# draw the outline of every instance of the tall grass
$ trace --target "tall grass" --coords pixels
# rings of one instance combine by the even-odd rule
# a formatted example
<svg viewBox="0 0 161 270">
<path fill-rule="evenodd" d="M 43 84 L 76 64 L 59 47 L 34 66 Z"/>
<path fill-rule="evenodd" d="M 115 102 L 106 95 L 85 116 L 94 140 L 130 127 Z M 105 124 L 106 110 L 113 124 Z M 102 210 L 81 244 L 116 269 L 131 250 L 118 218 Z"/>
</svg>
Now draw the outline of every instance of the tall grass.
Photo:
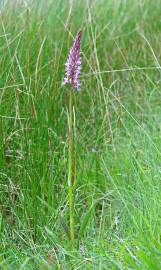
<svg viewBox="0 0 161 270">
<path fill-rule="evenodd" d="M 161 4 L 160 0 L 128 1 L 97 0 L 93 1 L 41 0 L 43 1 L 3 1 L 1 5 L 0 26 L 0 139 L 1 144 L 0 159 L 0 240 L 0 269 L 143 269 L 161 269 L 160 258 L 161 254 L 160 231 L 161 218 L 160 209 L 161 198 L 160 169 L 161 142 L 160 109 L 160 59 L 161 55 L 160 42 L 160 18 Z M 81 28 L 82 30 L 82 47 L 83 67 L 81 77 L 82 88 L 80 93 L 76 93 L 73 97 L 75 105 L 75 126 L 77 173 L 75 188 L 75 223 L 77 246 L 73 252 L 69 239 L 69 212 L 67 176 L 68 172 L 67 160 L 68 156 L 67 119 L 67 104 L 68 91 L 62 89 L 61 83 L 64 75 L 64 63 L 75 34 Z"/>
</svg>

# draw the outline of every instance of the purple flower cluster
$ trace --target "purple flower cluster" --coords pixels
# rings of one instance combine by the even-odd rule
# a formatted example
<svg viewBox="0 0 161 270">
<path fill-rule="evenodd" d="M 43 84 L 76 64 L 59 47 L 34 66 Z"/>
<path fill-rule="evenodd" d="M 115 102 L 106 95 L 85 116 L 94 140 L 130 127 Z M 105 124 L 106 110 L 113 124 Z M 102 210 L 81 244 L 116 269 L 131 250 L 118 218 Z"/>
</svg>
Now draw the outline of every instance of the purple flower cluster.
<svg viewBox="0 0 161 270">
<path fill-rule="evenodd" d="M 78 32 L 72 48 L 70 50 L 69 55 L 67 61 L 65 65 L 65 77 L 63 81 L 63 85 L 65 85 L 68 83 L 72 86 L 70 87 L 76 88 L 77 92 L 78 91 L 80 90 L 79 73 L 80 75 L 81 65 L 80 48 L 81 35 L 81 31 L 79 32 Z"/>
</svg>

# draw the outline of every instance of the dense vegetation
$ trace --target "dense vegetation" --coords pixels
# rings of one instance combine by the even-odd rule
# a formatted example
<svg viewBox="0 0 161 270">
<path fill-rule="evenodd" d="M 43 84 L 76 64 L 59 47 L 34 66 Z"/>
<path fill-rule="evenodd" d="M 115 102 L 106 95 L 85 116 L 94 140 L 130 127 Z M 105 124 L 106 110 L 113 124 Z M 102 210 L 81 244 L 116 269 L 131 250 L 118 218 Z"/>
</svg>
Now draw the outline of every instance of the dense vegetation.
<svg viewBox="0 0 161 270">
<path fill-rule="evenodd" d="M 42 0 L 40 1 L 2 1 L 0 19 L 0 190 L 0 269 L 84 269 L 161 270 L 161 264 L 161 161 L 161 68 L 159 63 L 161 58 L 161 35 L 160 28 L 161 0 L 137 0 L 72 0 Z M 82 29 L 82 41 L 81 45 L 83 65 L 81 75 L 81 92 L 74 95 L 76 171 L 75 196 L 76 248 L 72 249 L 69 239 L 69 204 L 67 188 L 68 165 L 68 137 L 67 108 L 69 87 L 62 88 L 65 61 L 78 29 Z"/>
</svg>

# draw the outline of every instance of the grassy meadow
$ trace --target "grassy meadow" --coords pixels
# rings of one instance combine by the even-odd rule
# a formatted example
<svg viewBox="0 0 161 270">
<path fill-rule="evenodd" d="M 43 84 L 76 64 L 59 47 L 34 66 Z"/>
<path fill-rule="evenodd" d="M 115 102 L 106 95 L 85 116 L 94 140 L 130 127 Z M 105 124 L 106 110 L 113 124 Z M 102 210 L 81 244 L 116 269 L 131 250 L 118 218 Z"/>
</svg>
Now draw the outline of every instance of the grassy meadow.
<svg viewBox="0 0 161 270">
<path fill-rule="evenodd" d="M 0 3 L 0 269 L 5 270 L 52 270 L 56 269 L 91 270 L 161 270 L 161 264 L 161 65 L 161 0 L 49 0 L 17 1 L 7 0 Z M 80 29 L 82 30 L 81 51 L 82 58 L 81 83 L 81 92 L 74 91 L 74 117 L 75 157 L 75 171 L 76 179 L 74 185 L 75 248 L 72 247 L 69 235 L 68 162 L 68 106 L 69 86 L 61 87 L 64 74 L 64 65 L 76 34 Z"/>
</svg>

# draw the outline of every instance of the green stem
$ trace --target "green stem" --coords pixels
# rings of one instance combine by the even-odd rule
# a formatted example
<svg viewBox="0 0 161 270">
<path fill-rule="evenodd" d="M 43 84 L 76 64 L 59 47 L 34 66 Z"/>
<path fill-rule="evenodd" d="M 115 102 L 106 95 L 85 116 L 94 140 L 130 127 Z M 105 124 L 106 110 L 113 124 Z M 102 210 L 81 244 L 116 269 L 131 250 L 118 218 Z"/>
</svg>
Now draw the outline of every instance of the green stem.
<svg viewBox="0 0 161 270">
<path fill-rule="evenodd" d="M 72 128 L 73 124 L 73 114 L 72 105 L 73 91 L 72 87 L 71 87 L 69 95 L 69 146 L 68 151 L 69 156 L 68 173 L 68 186 L 69 198 L 70 216 L 70 237 L 73 247 L 74 245 L 74 238 L 75 240 L 74 231 L 74 202 L 73 185 L 72 181 L 73 177 L 73 126 Z"/>
</svg>

